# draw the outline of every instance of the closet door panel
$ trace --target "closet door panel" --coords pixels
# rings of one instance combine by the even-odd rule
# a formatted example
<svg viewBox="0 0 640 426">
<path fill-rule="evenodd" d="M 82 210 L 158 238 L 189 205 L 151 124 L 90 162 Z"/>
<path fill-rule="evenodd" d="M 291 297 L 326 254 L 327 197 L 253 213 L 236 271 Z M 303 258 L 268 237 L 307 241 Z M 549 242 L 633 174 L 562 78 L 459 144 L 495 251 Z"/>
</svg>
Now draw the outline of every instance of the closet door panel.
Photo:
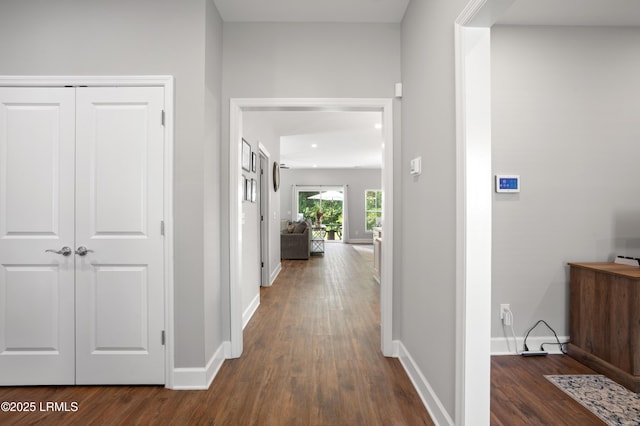
<svg viewBox="0 0 640 426">
<path fill-rule="evenodd" d="M 65 257 L 62 251 L 63 247 L 72 247 L 74 242 L 74 177 L 75 111 L 74 88 L 0 88 L 0 385 L 57 384 L 71 384 L 75 382 L 74 323 L 74 257 L 68 250 Z"/>
<path fill-rule="evenodd" d="M 77 380 L 79 384 L 106 383 L 154 384 L 164 382 L 164 347 L 162 343 L 164 324 L 163 239 L 161 231 L 163 216 L 163 129 L 161 118 L 163 103 L 163 88 L 79 88 L 77 92 L 78 146 L 76 157 L 76 246 L 85 246 L 89 250 L 84 256 L 77 255 Z"/>
</svg>

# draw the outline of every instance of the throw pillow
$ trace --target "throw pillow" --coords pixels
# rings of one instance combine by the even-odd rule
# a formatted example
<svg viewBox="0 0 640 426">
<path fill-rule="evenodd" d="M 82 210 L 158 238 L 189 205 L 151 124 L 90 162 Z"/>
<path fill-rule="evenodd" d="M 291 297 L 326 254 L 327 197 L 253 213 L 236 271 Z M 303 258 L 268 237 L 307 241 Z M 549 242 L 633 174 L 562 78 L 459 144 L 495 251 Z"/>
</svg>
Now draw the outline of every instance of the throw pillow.
<svg viewBox="0 0 640 426">
<path fill-rule="evenodd" d="M 297 225 L 291 224 L 293 225 L 289 225 L 286 230 L 288 234 L 289 233 L 293 233 L 296 226 Z"/>
<path fill-rule="evenodd" d="M 296 225 L 295 226 L 294 233 L 304 233 L 305 229 L 306 231 L 307 225 L 305 221 L 301 222 Z"/>
</svg>

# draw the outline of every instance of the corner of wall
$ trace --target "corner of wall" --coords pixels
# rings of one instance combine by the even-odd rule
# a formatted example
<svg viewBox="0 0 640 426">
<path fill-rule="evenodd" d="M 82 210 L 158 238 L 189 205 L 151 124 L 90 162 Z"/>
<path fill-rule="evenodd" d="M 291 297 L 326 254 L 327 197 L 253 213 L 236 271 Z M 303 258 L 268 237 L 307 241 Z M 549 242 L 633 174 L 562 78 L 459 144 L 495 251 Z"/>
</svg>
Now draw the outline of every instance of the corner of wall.
<svg viewBox="0 0 640 426">
<path fill-rule="evenodd" d="M 401 341 L 394 341 L 394 345 L 397 349 L 400 361 L 411 381 L 414 387 L 418 393 L 424 405 L 436 425 L 454 425 L 454 421 L 446 410 L 444 406 L 412 357 Z"/>
<path fill-rule="evenodd" d="M 172 385 L 171 389 L 176 390 L 205 390 L 209 388 L 222 365 L 225 359 L 230 358 L 230 342 L 225 340 L 218 348 L 209 360 L 205 367 L 185 368 L 174 368 L 173 375 Z"/>
</svg>

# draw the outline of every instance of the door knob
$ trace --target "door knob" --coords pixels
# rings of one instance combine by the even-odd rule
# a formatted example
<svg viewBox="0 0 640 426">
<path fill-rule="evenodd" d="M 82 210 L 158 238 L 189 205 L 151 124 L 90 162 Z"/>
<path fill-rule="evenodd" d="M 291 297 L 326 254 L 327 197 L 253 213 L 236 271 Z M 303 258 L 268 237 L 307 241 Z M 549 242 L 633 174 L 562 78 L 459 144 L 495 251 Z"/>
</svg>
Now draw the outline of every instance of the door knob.
<svg viewBox="0 0 640 426">
<path fill-rule="evenodd" d="M 75 253 L 80 256 L 84 256 L 89 252 L 93 252 L 93 250 L 88 249 L 84 246 L 80 246 L 76 249 Z"/>
<path fill-rule="evenodd" d="M 60 249 L 61 250 L 48 249 L 44 251 L 46 252 L 50 252 L 63 255 L 63 256 L 67 256 L 71 255 L 73 251 L 72 250 L 70 247 L 65 246 Z"/>
</svg>

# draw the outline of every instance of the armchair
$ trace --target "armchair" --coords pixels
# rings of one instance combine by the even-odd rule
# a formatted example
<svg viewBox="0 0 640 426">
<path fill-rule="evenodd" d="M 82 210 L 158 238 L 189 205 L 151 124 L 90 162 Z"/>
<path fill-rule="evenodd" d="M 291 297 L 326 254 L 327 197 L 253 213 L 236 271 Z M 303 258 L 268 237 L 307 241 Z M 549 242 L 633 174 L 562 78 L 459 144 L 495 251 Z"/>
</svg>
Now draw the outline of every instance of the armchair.
<svg viewBox="0 0 640 426">
<path fill-rule="evenodd" d="M 310 253 L 311 226 L 308 222 L 304 221 L 289 226 L 282 231 L 281 236 L 281 259 L 309 259 Z"/>
</svg>

